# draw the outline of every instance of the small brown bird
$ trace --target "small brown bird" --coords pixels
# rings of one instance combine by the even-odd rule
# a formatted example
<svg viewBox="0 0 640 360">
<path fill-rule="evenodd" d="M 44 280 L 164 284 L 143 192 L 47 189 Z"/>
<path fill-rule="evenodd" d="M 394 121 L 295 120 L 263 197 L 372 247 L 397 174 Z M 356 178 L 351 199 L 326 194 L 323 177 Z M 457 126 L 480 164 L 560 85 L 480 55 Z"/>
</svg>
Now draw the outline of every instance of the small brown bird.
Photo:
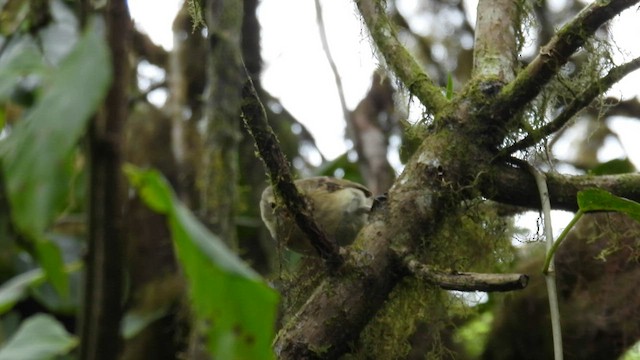
<svg viewBox="0 0 640 360">
<path fill-rule="evenodd" d="M 343 246 L 351 244 L 359 231 L 366 223 L 373 201 L 371 192 L 367 188 L 360 184 L 346 180 L 328 177 L 314 177 L 295 181 L 296 187 L 310 202 L 314 219 L 327 235 L 330 240 L 337 241 L 338 245 Z M 275 240 L 282 243 L 291 250 L 306 255 L 317 255 L 307 236 L 300 230 L 292 216 L 282 204 L 277 204 L 274 195 L 272 187 L 268 187 L 263 192 L 260 206 L 262 219 Z"/>
</svg>

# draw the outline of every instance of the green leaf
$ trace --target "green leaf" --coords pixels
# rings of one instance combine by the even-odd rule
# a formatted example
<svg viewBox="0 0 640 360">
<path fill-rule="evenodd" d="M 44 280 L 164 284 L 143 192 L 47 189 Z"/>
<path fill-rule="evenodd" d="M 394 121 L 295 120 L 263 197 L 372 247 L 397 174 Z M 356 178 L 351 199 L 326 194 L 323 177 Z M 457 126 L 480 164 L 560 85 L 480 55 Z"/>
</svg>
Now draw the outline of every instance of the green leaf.
<svg viewBox="0 0 640 360">
<path fill-rule="evenodd" d="M 7 281 L 0 286 L 0 315 L 4 314 L 13 308 L 14 305 L 28 294 L 29 289 L 45 283 L 46 277 L 41 267 L 23 273 L 16 276 Z M 82 268 L 82 263 L 78 262 L 74 262 L 66 265 L 64 269 L 66 273 L 76 272 Z"/>
<path fill-rule="evenodd" d="M 446 94 L 446 98 L 450 100 L 453 98 L 453 81 L 452 74 L 448 72 L 447 77 Z"/>
<path fill-rule="evenodd" d="M 69 278 L 64 268 L 64 261 L 60 250 L 56 244 L 48 240 L 39 240 L 35 242 L 35 247 L 39 264 L 41 265 L 45 272 L 49 281 L 62 298 L 67 298 L 69 295 Z"/>
<path fill-rule="evenodd" d="M 19 301 L 27 295 L 27 290 L 31 287 L 44 282 L 45 277 L 43 271 L 40 269 L 34 269 L 14 277 L 0 286 L 0 315 L 5 313 L 11 309 Z"/>
<path fill-rule="evenodd" d="M 32 238 L 40 234 L 63 207 L 67 198 L 72 171 L 72 150 L 77 144 L 85 129 L 89 119 L 105 96 L 111 79 L 109 57 L 109 53 L 104 41 L 95 29 L 90 29 L 80 40 L 47 82 L 40 99 L 21 121 L 13 128 L 8 138 L 1 144 L 0 153 L 2 158 L 13 221 L 20 232 Z"/>
<path fill-rule="evenodd" d="M 150 324 L 163 317 L 166 316 L 169 310 L 168 304 L 152 311 L 130 311 L 126 313 L 122 320 L 121 329 L 121 333 L 125 340 L 131 339 L 141 332 L 143 330 Z"/>
<path fill-rule="evenodd" d="M 65 329 L 56 319 L 49 315 L 42 314 L 38 314 L 29 318 L 23 322 L 18 330 L 4 347 L 0 351 L 0 360 L 33 359 L 43 360 L 52 359 L 56 356 L 66 354 L 79 343 L 77 338 L 68 333 Z"/>
<path fill-rule="evenodd" d="M 130 165 L 125 168 L 126 175 L 145 201 L 150 201 L 150 206 L 167 216 L 172 235 L 177 256 L 189 283 L 189 297 L 194 310 L 206 335 L 208 348 L 213 356 L 220 359 L 273 359 L 273 354 L 271 349 L 278 298 L 278 294 L 263 281 L 260 276 L 237 257 L 221 240 L 206 229 L 187 208 L 177 201 L 166 181 L 155 171 L 143 171 Z"/>
<path fill-rule="evenodd" d="M 634 201 L 616 196 L 606 191 L 599 189 L 587 189 L 578 193 L 578 205 L 580 209 L 585 212 L 594 211 L 615 211 L 624 213 L 631 217 L 637 221 L 640 221 L 640 204 Z"/>
<path fill-rule="evenodd" d="M 614 159 L 598 165 L 589 172 L 590 174 L 595 175 L 612 175 L 617 174 L 632 173 L 636 171 L 635 167 L 628 157 L 621 159 Z"/>
<path fill-rule="evenodd" d="M 163 214 L 169 213 L 173 203 L 172 194 L 162 190 L 169 186 L 164 178 L 160 173 L 155 170 L 141 171 L 135 166 L 131 164 L 124 164 L 123 170 L 129 181 L 138 191 L 138 195 L 142 198 L 146 205 L 156 212 Z"/>
</svg>

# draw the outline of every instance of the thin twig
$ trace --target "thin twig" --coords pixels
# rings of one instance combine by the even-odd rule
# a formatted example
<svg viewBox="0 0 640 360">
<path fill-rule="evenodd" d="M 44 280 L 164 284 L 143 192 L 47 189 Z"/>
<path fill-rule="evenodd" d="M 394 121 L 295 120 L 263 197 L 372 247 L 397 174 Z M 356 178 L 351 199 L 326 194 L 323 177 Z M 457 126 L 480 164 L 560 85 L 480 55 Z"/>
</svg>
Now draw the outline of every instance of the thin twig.
<svg viewBox="0 0 640 360">
<path fill-rule="evenodd" d="M 497 118 L 507 120 L 529 103 L 539 94 L 541 90 L 577 50 L 602 25 L 617 15 L 625 9 L 634 5 L 640 0 L 613 0 L 609 1 L 595 1 L 586 7 L 573 19 L 562 27 L 547 44 L 541 48 L 539 53 L 528 66 L 519 73 L 515 80 L 503 88 L 497 100 L 491 107 L 488 112 Z"/>
<path fill-rule="evenodd" d="M 461 272 L 444 272 L 436 270 L 418 261 L 406 251 L 395 252 L 400 258 L 403 265 L 413 276 L 428 283 L 436 285 L 446 290 L 453 290 L 467 292 L 479 291 L 490 292 L 503 292 L 523 289 L 527 286 L 529 278 L 524 274 L 497 274 L 483 273 Z"/>
<path fill-rule="evenodd" d="M 573 116 L 579 111 L 590 104 L 597 96 L 603 93 L 628 74 L 640 68 L 640 57 L 622 65 L 615 67 L 608 72 L 607 75 L 591 84 L 591 86 L 576 96 L 565 108 L 562 113 L 553 120 L 528 135 L 523 139 L 505 149 L 502 153 L 507 155 L 534 145 L 542 139 L 564 127 Z"/>
<path fill-rule="evenodd" d="M 335 80 L 342 111 L 345 121 L 348 121 L 350 112 L 347 107 L 346 102 L 343 85 L 335 62 L 331 53 L 326 34 L 325 24 L 323 19 L 322 8 L 319 0 L 315 0 L 316 18 L 319 30 L 319 33 L 324 52 L 330 67 L 334 75 Z"/>
<path fill-rule="evenodd" d="M 549 273 L 550 269 L 552 269 L 553 259 L 556 252 L 558 248 L 566 238 L 570 231 L 580 219 L 584 215 L 584 211 L 580 209 L 561 233 L 560 235 L 553 244 L 553 246 L 549 249 L 548 249 L 542 271 L 545 275 Z"/>
<path fill-rule="evenodd" d="M 544 276 L 548 294 L 552 328 L 552 332 L 554 348 L 554 360 L 563 360 L 563 350 L 560 317 L 558 302 L 553 255 L 549 257 L 548 270 Z M 553 250 L 554 241 L 551 220 L 551 210 L 549 194 L 544 174 L 531 165 L 528 165 L 529 170 L 535 179 L 538 188 L 544 220 L 544 229 L 546 240 L 546 250 L 548 254 Z"/>
</svg>

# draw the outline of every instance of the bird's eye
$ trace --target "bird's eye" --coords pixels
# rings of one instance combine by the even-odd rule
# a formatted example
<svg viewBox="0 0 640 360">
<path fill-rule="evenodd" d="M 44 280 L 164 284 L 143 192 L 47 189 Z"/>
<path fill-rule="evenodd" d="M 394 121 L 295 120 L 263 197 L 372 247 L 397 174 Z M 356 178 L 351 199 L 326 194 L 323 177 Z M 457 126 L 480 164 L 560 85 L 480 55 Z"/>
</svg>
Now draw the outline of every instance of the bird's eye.
<svg viewBox="0 0 640 360">
<path fill-rule="evenodd" d="M 271 202 L 270 205 L 270 206 L 273 210 L 274 208 L 275 210 L 276 204 L 275 202 Z"/>
</svg>

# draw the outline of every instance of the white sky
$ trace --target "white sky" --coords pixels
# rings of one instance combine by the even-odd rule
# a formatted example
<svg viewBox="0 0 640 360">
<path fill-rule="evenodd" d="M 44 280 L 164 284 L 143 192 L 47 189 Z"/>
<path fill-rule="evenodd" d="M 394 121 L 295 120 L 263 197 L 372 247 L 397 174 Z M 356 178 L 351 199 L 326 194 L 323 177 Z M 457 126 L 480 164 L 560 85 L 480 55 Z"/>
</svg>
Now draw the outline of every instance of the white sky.
<svg viewBox="0 0 640 360">
<path fill-rule="evenodd" d="M 314 0 L 261 0 L 258 14 L 262 27 L 262 53 L 264 62 L 263 85 L 271 94 L 280 99 L 283 105 L 314 134 L 320 150 L 329 160 L 341 154 L 347 149 L 344 138 L 344 122 L 333 75 L 323 52 L 316 23 Z M 322 6 L 328 40 L 343 83 L 348 108 L 353 109 L 368 90 L 372 73 L 378 63 L 363 29 L 352 1 L 322 0 Z M 137 26 L 146 31 L 154 41 L 170 50 L 173 38 L 171 27 L 175 14 L 179 8 L 180 0 L 129 0 L 129 5 Z M 640 48 L 637 39 L 640 29 L 637 7 L 633 7 L 616 18 L 613 30 L 619 46 L 627 49 L 626 61 L 640 55 Z M 640 168 L 640 122 L 621 119 L 611 123 L 612 129 L 617 132 L 629 157 Z M 640 71 L 637 71 L 611 90 L 611 95 L 634 94 L 640 79 Z M 603 161 L 613 159 L 623 155 L 623 149 L 612 141 L 613 146 L 607 146 L 599 155 Z M 568 213 L 554 212 L 554 224 L 566 224 L 571 217 Z M 526 215 L 520 222 L 535 224 L 535 215 Z M 415 6 L 415 0 L 404 0 L 404 8 Z M 470 13 L 475 13 L 475 5 L 469 5 Z M 560 5 L 563 0 L 556 0 Z"/>
</svg>

